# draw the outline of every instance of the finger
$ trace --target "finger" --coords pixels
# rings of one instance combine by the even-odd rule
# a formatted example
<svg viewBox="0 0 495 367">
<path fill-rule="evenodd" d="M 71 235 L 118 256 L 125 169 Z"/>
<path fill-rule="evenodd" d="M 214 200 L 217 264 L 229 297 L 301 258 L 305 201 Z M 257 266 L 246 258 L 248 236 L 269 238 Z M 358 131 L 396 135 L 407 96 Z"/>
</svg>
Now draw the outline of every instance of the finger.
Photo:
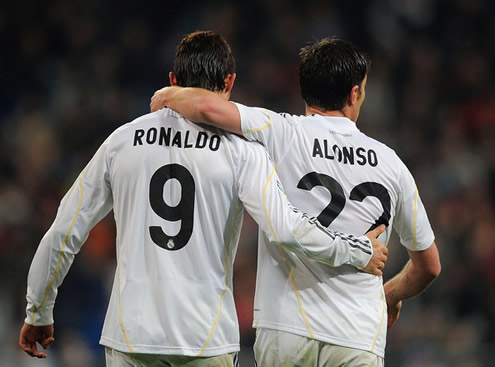
<svg viewBox="0 0 495 367">
<path fill-rule="evenodd" d="M 152 99 L 152 102 L 150 104 L 150 111 L 152 112 L 156 112 L 157 110 L 155 102 Z"/>
<path fill-rule="evenodd" d="M 47 358 L 47 354 L 45 353 L 39 352 L 41 351 L 36 351 L 34 357 L 41 359 L 43 359 Z"/>
<path fill-rule="evenodd" d="M 376 238 L 380 235 L 385 231 L 386 227 L 384 224 L 382 224 L 380 225 L 371 231 L 372 234 L 374 238 Z"/>
<path fill-rule="evenodd" d="M 40 343 L 43 348 L 46 349 L 54 342 L 54 338 L 52 337 L 50 337 L 45 339 Z"/>
<path fill-rule="evenodd" d="M 34 357 L 34 352 L 33 350 L 29 345 L 25 344 L 20 344 L 20 346 L 24 352 L 25 352 L 32 357 Z"/>
<path fill-rule="evenodd" d="M 393 320 L 392 316 L 389 315 L 387 325 L 388 328 L 392 327 L 393 323 L 394 323 Z"/>
<path fill-rule="evenodd" d="M 392 327 L 397 321 L 399 316 L 394 314 L 390 316 L 388 322 L 388 328 Z"/>
<path fill-rule="evenodd" d="M 35 341 L 32 345 L 31 349 L 32 353 L 32 356 L 38 358 L 46 358 L 47 356 L 44 352 L 43 354 L 40 350 L 39 352 L 36 342 Z"/>
<path fill-rule="evenodd" d="M 165 106 L 161 106 L 157 101 L 152 101 L 150 104 L 150 110 L 151 112 L 155 112 L 159 110 Z"/>
<path fill-rule="evenodd" d="M 32 356 L 34 356 L 33 348 L 36 348 L 36 346 L 35 342 L 28 341 L 22 334 L 19 340 L 19 346 L 27 353 Z"/>
<path fill-rule="evenodd" d="M 379 265 L 378 264 L 374 272 L 372 273 L 377 276 L 381 276 L 382 274 L 382 272 Z"/>
<path fill-rule="evenodd" d="M 21 347 L 26 353 L 32 357 L 41 358 L 45 358 L 48 356 L 44 353 L 40 352 L 37 348 L 36 343 L 35 343 L 27 345 L 28 344 L 26 344 L 22 346 L 21 344 Z"/>
</svg>

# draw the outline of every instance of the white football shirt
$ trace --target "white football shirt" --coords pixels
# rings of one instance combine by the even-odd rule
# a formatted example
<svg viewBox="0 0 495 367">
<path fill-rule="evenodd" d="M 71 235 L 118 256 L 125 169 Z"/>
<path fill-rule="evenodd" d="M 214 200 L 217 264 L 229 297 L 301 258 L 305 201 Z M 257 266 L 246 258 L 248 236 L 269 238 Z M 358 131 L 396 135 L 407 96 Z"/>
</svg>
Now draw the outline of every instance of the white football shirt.
<svg viewBox="0 0 495 367">
<path fill-rule="evenodd" d="M 332 230 L 358 235 L 365 233 L 377 224 L 388 224 L 387 231 L 378 238 L 387 244 L 393 226 L 399 235 L 402 245 L 414 251 L 427 249 L 433 242 L 434 236 L 413 178 L 408 169 L 393 151 L 383 144 L 361 133 L 354 122 L 346 118 L 316 115 L 308 116 L 297 116 L 276 113 L 262 108 L 252 108 L 237 104 L 240 114 L 243 134 L 247 139 L 260 142 L 267 148 L 275 164 L 288 196 L 293 205 L 318 218 L 321 224 Z M 386 343 L 387 313 L 382 278 L 361 272 L 349 266 L 334 268 L 292 254 L 268 244 L 267 237 L 260 233 L 259 242 L 258 268 L 253 326 L 285 331 L 338 345 L 369 351 L 383 357 Z"/>
<path fill-rule="evenodd" d="M 119 128 L 107 138 L 61 201 L 55 221 L 43 238 L 33 260 L 28 277 L 27 308 L 26 322 L 32 325 L 45 325 L 53 323 L 53 310 L 57 289 L 93 226 L 113 209 L 117 231 L 116 247 L 117 265 L 111 296 L 100 342 L 104 345 L 125 352 L 202 356 L 212 356 L 239 351 L 239 333 L 232 289 L 232 270 L 245 208 L 267 233 L 275 248 L 281 241 L 293 251 L 335 265 L 347 263 L 361 268 L 368 262 L 372 251 L 370 241 L 364 237 L 355 238 L 329 232 L 312 219 L 291 207 L 265 150 L 262 146 L 221 131 L 195 125 L 168 108 L 143 116 Z"/>
</svg>

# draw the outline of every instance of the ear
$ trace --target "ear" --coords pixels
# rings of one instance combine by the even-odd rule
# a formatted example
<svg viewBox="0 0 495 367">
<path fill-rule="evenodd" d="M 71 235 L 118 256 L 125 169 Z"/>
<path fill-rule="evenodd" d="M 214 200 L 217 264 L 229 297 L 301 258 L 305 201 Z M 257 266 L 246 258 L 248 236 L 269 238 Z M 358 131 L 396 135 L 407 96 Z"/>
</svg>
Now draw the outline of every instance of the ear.
<svg viewBox="0 0 495 367">
<path fill-rule="evenodd" d="M 169 72 L 169 77 L 170 85 L 173 86 L 177 85 L 177 82 L 175 74 L 173 72 Z"/>
<path fill-rule="evenodd" d="M 224 93 L 229 94 L 231 93 L 236 77 L 236 73 L 232 73 L 234 74 L 229 74 L 225 79 L 225 86 Z"/>
<path fill-rule="evenodd" d="M 355 85 L 351 90 L 351 91 L 348 97 L 348 104 L 351 106 L 353 106 L 356 102 L 357 101 L 361 91 L 358 85 Z"/>
</svg>

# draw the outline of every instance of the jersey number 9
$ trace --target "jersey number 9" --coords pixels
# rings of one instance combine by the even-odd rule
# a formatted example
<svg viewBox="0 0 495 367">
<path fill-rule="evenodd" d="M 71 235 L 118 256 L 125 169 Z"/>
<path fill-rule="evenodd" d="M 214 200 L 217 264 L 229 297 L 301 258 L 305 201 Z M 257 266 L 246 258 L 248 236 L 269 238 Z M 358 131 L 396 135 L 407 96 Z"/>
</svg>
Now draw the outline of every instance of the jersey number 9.
<svg viewBox="0 0 495 367">
<path fill-rule="evenodd" d="M 150 182 L 149 193 L 149 201 L 154 212 L 162 218 L 168 221 L 181 221 L 180 231 L 174 236 L 168 236 L 160 226 L 149 226 L 149 232 L 152 240 L 155 244 L 164 249 L 174 251 L 183 248 L 188 242 L 192 234 L 194 217 L 195 193 L 195 182 L 190 172 L 184 167 L 178 164 L 168 164 L 158 169 L 153 175 Z M 170 206 L 165 202 L 163 193 L 166 182 L 171 179 L 175 179 L 181 184 L 181 197 L 179 202 L 175 207 Z"/>
</svg>

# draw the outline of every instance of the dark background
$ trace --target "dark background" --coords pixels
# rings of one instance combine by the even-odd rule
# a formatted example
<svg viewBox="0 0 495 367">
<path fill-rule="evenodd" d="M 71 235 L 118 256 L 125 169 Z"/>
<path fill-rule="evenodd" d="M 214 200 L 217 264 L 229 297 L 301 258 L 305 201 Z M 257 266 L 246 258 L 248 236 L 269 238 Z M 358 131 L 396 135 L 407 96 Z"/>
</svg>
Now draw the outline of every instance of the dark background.
<svg viewBox="0 0 495 367">
<path fill-rule="evenodd" d="M 495 33 L 493 5 L 490 0 L 302 1 L 277 0 L 186 2 L 151 1 L 145 2 L 118 2 L 89 0 L 3 1 L 0 6 L 0 366 L 103 366 L 103 349 L 98 342 L 115 267 L 114 241 L 115 231 L 111 215 L 95 227 L 60 290 L 55 312 L 55 342 L 46 361 L 32 360 L 17 347 L 18 334 L 24 319 L 26 280 L 29 265 L 41 237 L 53 221 L 60 199 L 104 139 L 118 126 L 148 112 L 151 94 L 167 84 L 175 47 L 184 34 L 197 30 L 215 29 L 227 38 L 237 59 L 237 82 L 231 99 L 250 105 L 265 106 L 277 111 L 304 114 L 304 106 L 300 98 L 297 73 L 298 49 L 326 35 L 349 39 L 370 53 L 373 63 L 368 82 L 366 99 L 358 124 L 361 130 L 394 148 L 414 174 L 436 235 L 443 267 L 441 276 L 422 296 L 405 302 L 399 322 L 388 333 L 386 366 L 457 367 L 492 366 L 495 354 L 495 93 L 494 89 Z M 236 263 L 235 288 L 243 344 L 242 365 L 249 366 L 254 332 L 250 327 L 256 256 L 256 225 L 247 217 Z M 391 243 L 386 279 L 401 269 L 407 259 L 405 249 L 394 239 Z"/>
</svg>

